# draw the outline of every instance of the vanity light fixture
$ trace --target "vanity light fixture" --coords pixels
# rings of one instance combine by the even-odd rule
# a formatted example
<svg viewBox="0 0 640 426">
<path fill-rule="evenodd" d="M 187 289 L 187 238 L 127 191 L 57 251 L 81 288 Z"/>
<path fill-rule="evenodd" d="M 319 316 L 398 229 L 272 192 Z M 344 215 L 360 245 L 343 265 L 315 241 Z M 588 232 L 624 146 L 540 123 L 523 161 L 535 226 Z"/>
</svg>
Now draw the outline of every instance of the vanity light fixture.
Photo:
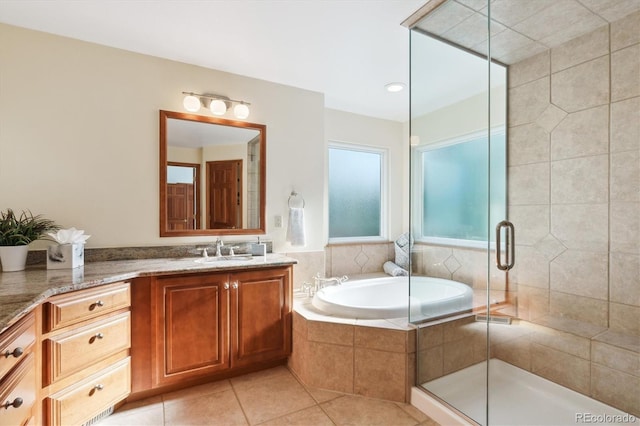
<svg viewBox="0 0 640 426">
<path fill-rule="evenodd" d="M 248 106 L 250 103 L 240 100 L 231 99 L 225 96 L 214 94 L 199 94 L 191 92 L 182 92 L 185 96 L 183 103 L 184 108 L 188 111 L 192 112 L 196 112 L 203 106 L 208 106 L 212 114 L 217 115 L 224 115 L 234 102 L 235 103 L 234 112 L 235 117 L 239 119 L 244 119 L 248 118 L 250 111 Z"/>
<path fill-rule="evenodd" d="M 398 92 L 402 91 L 405 87 L 405 84 L 400 82 L 393 82 L 385 85 L 385 89 L 389 92 Z"/>
</svg>

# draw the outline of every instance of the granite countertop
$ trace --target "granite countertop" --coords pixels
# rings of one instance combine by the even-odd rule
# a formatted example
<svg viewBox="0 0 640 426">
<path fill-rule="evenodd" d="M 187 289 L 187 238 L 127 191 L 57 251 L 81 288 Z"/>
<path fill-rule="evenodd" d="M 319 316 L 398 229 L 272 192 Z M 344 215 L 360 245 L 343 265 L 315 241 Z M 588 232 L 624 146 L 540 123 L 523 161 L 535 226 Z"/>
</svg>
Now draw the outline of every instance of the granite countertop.
<svg viewBox="0 0 640 426">
<path fill-rule="evenodd" d="M 45 300 L 54 295 L 140 277 L 171 274 L 233 270 L 246 270 L 277 266 L 291 265 L 297 263 L 295 259 L 277 254 L 267 254 L 267 256 L 258 256 L 246 261 L 227 260 L 198 263 L 194 257 L 182 258 L 147 259 L 95 262 L 90 262 L 78 268 L 58 270 L 46 269 L 46 265 L 29 267 L 25 271 L 0 273 L 0 333 Z"/>
</svg>

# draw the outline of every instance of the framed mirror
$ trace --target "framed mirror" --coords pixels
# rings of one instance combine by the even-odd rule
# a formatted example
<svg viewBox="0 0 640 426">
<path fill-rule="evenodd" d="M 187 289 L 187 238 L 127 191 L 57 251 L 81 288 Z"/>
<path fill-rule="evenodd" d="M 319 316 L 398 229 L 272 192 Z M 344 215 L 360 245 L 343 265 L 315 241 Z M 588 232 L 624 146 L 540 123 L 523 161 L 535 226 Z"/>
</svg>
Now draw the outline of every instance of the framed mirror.
<svg viewBox="0 0 640 426">
<path fill-rule="evenodd" d="M 159 162 L 160 178 L 160 237 L 189 236 L 262 234 L 266 233 L 265 218 L 266 180 L 266 125 L 160 110 L 160 158 Z"/>
</svg>

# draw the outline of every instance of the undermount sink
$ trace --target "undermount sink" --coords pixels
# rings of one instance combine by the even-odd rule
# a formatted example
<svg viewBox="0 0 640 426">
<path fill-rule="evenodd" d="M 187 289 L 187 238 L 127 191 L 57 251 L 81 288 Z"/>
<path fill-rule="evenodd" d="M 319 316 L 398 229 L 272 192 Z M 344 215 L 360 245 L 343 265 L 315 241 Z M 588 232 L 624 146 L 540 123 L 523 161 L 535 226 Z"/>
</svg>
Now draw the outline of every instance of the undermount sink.
<svg viewBox="0 0 640 426">
<path fill-rule="evenodd" d="M 253 256 L 249 254 L 240 254 L 236 255 L 217 256 L 207 257 L 202 257 L 193 261 L 199 263 L 212 263 L 222 261 L 248 261 L 252 260 Z"/>
</svg>

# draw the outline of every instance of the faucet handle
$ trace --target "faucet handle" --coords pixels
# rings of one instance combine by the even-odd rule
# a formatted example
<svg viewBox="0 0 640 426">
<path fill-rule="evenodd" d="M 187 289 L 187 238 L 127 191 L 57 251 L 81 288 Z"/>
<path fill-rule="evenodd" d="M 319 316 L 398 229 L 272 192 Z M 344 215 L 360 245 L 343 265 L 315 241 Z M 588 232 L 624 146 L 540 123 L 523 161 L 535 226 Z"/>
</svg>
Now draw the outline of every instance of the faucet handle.
<svg viewBox="0 0 640 426">
<path fill-rule="evenodd" d="M 196 249 L 202 252 L 202 256 L 206 258 L 207 256 L 208 258 L 208 247 L 200 247 Z"/>
<path fill-rule="evenodd" d="M 229 247 L 229 256 L 233 256 L 235 255 L 234 250 L 234 249 L 238 249 L 240 247 L 238 246 L 233 246 Z"/>
</svg>

